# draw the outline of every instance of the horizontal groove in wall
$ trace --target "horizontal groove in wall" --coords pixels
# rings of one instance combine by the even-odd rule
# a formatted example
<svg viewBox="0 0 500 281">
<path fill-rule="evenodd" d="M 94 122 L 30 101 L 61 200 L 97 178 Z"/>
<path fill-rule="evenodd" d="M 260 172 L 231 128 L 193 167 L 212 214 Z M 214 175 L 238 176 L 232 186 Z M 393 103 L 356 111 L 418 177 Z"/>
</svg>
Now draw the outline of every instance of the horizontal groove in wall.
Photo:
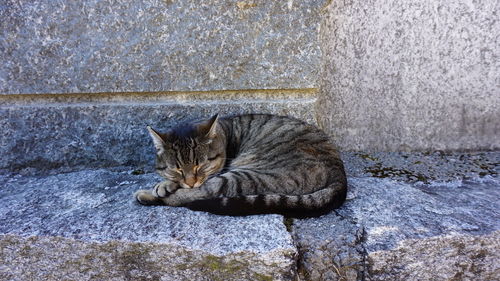
<svg viewBox="0 0 500 281">
<path fill-rule="evenodd" d="M 27 106 L 32 107 L 55 106 L 105 105 L 118 105 L 171 104 L 196 103 L 219 103 L 266 102 L 309 101 L 315 100 L 318 90 L 315 88 L 307 88 L 305 89 L 261 89 L 239 90 L 203 91 L 178 91 L 156 92 L 132 92 L 100 93 L 73 93 L 51 94 L 14 94 L 0 95 L 0 107 L 6 107 Z"/>
</svg>

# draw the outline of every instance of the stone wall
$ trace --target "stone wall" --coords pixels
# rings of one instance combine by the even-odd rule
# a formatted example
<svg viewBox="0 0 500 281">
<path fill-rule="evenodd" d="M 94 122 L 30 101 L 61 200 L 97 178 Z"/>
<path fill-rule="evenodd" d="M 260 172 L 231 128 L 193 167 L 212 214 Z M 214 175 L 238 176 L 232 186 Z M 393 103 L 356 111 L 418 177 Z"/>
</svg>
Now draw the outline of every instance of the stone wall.
<svg viewBox="0 0 500 281">
<path fill-rule="evenodd" d="M 106 167 L 120 165 L 153 165 L 152 145 L 145 129 L 148 124 L 162 131 L 176 123 L 192 119 L 207 118 L 216 113 L 227 115 L 253 112 L 290 115 L 315 123 L 314 110 L 322 55 L 319 42 L 320 14 L 327 2 L 322 0 L 296 1 L 164 1 L 154 0 L 140 1 L 60 1 L 39 0 L 35 1 L 9 1 L 0 3 L 0 121 L 3 133 L 0 137 L 0 169 L 77 167 Z"/>
<path fill-rule="evenodd" d="M 30 152 L 51 147 L 56 135 L 85 135 L 90 127 L 96 141 L 63 142 L 52 150 L 74 152 L 70 145 L 89 148 L 106 146 L 111 141 L 124 144 L 139 136 L 138 144 L 148 141 L 142 129 L 129 130 L 130 124 L 141 126 L 163 119 L 162 128 L 187 117 L 200 118 L 218 112 L 227 113 L 264 112 L 293 115 L 319 124 L 332 135 L 341 150 L 405 151 L 426 150 L 492 150 L 500 148 L 500 75 L 498 2 L 487 0 L 472 3 L 409 1 L 386 2 L 368 1 L 212 1 L 208 2 L 190 1 L 94 1 L 41 1 L 10 1 L 0 4 L 0 103 L 0 113 L 6 133 L 1 137 L 2 157 L 14 147 Z M 22 161 L 5 161 L 5 166 L 28 166 L 49 158 L 36 154 L 25 154 Z M 128 161 L 93 161 L 100 149 L 91 149 L 78 157 L 90 157 L 86 163 L 106 165 Z M 112 140 L 98 135 L 111 127 L 120 138 Z M 139 159 L 128 164 L 143 163 L 140 156 L 113 152 L 119 158 Z M 80 164 L 73 161 L 56 157 L 54 166 Z M 92 128 L 93 121 L 120 120 L 109 125 Z M 202 92 L 220 97 L 204 103 Z M 317 88 L 321 88 L 319 101 L 313 109 Z M 308 99 L 297 101 L 295 97 L 308 93 Z M 251 91 L 253 100 L 248 103 L 246 91 Z M 76 131 L 64 128 L 65 124 L 77 127 Z M 227 90 L 238 93 L 228 99 Z M 183 109 L 170 106 L 181 103 Z M 276 100 L 275 89 L 281 93 Z M 136 151 L 128 146 L 124 151 Z"/>
<path fill-rule="evenodd" d="M 203 1 L 175 1 L 165 0 L 129 1 L 100 0 L 86 1 L 60 1 L 39 0 L 35 1 L 7 1 L 0 5 L 0 36 L 1 40 L 0 93 L 46 93 L 167 91 L 245 89 L 316 88 L 321 57 L 317 36 L 319 25 L 319 11 L 326 1 L 320 0 L 298 1 L 233 1 L 225 0 Z"/>
<path fill-rule="evenodd" d="M 324 15 L 321 36 L 325 65 L 322 75 L 321 97 L 317 109 L 322 126 L 336 137 L 338 145 L 344 150 L 387 150 L 391 151 L 412 150 L 491 150 L 500 148 L 500 30 L 500 2 L 492 0 L 468 1 L 425 1 L 421 0 L 389 1 L 348 1 L 333 1 Z"/>
</svg>

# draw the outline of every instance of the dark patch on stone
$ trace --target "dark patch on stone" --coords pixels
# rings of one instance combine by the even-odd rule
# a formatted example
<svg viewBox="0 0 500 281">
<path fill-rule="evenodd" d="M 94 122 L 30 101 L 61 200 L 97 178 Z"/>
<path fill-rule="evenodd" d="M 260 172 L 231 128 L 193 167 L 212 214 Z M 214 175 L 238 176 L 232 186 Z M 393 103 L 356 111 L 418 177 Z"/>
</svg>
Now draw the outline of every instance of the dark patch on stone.
<svg viewBox="0 0 500 281">
<path fill-rule="evenodd" d="M 142 169 L 138 169 L 134 170 L 130 173 L 133 175 L 141 175 L 145 173 L 146 172 Z"/>
<path fill-rule="evenodd" d="M 365 172 L 370 173 L 373 177 L 382 178 L 388 178 L 401 177 L 408 181 L 412 182 L 419 181 L 425 183 L 429 183 L 429 178 L 420 173 L 413 173 L 408 170 L 391 167 L 382 167 L 382 163 L 378 163 L 371 167 L 365 168 Z"/>
<path fill-rule="evenodd" d="M 286 217 L 284 217 L 283 222 L 288 232 L 292 232 L 294 222 L 294 218 Z"/>
</svg>

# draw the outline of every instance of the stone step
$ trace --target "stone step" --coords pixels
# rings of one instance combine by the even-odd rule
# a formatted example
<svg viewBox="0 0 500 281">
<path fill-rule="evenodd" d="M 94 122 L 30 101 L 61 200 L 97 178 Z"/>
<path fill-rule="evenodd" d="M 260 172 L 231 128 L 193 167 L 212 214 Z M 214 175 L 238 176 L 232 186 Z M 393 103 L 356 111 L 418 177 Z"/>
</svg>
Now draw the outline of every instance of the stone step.
<svg viewBox="0 0 500 281">
<path fill-rule="evenodd" d="M 459 153 L 442 154 L 402 153 L 344 153 L 343 157 L 348 170 L 349 194 L 345 205 L 334 212 L 319 218 L 293 221 L 292 231 L 300 256 L 298 268 L 301 277 L 306 280 L 497 280 L 500 272 L 500 221 L 500 152 L 463 154 Z"/>
<path fill-rule="evenodd" d="M 154 174 L 124 167 L 77 171 L 64 173 L 59 170 L 44 171 L 43 175 L 31 169 L 0 175 L 0 280 L 294 280 L 297 276 L 303 280 L 494 280 L 500 270 L 500 204 L 499 152 L 462 154 L 388 153 L 343 153 L 349 180 L 348 200 L 342 208 L 319 218 L 287 220 L 278 215 L 239 217 L 219 216 L 172 207 L 144 207 L 135 203 L 131 195 L 136 190 L 152 186 L 160 179 Z"/>
<path fill-rule="evenodd" d="M 86 94 L 14 95 L 0 95 L 0 126 L 3 132 L 0 136 L 0 169 L 17 170 L 27 168 L 42 170 L 58 168 L 69 170 L 127 165 L 142 166 L 151 166 L 154 160 L 154 148 L 146 129 L 147 124 L 161 131 L 180 122 L 208 118 L 218 113 L 222 116 L 249 113 L 268 113 L 293 116 L 314 124 L 316 119 L 314 113 L 314 104 L 316 100 L 316 89 L 284 89 L 280 90 L 253 90 L 198 92 L 117 93 Z"/>
<path fill-rule="evenodd" d="M 152 186 L 159 179 L 151 174 L 132 174 L 130 170 L 118 170 L 100 169 L 40 176 L 3 175 L 0 179 L 0 197 L 2 201 L 0 208 L 0 280 L 291 280 L 295 277 L 297 252 L 290 235 L 283 223 L 283 217 L 276 215 L 241 217 L 223 217 L 201 212 L 195 212 L 182 208 L 141 206 L 133 200 L 132 195 L 135 190 Z"/>
</svg>

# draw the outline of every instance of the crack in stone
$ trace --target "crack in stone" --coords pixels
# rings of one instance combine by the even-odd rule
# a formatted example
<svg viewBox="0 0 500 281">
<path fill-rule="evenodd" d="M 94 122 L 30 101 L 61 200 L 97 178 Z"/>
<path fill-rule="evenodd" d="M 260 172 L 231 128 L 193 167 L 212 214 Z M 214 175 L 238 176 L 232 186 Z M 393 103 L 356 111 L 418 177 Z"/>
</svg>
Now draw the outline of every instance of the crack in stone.
<svg viewBox="0 0 500 281">
<path fill-rule="evenodd" d="M 357 243 L 358 241 L 359 248 L 357 247 L 356 249 L 358 253 L 361 256 L 362 260 L 362 266 L 361 270 L 357 270 L 360 275 L 360 279 L 361 281 L 365 281 L 367 279 L 368 267 L 367 258 L 368 256 L 367 251 L 365 246 L 365 242 L 367 238 L 367 233 L 365 230 L 364 226 L 361 226 L 358 230 L 358 238 Z"/>
</svg>

